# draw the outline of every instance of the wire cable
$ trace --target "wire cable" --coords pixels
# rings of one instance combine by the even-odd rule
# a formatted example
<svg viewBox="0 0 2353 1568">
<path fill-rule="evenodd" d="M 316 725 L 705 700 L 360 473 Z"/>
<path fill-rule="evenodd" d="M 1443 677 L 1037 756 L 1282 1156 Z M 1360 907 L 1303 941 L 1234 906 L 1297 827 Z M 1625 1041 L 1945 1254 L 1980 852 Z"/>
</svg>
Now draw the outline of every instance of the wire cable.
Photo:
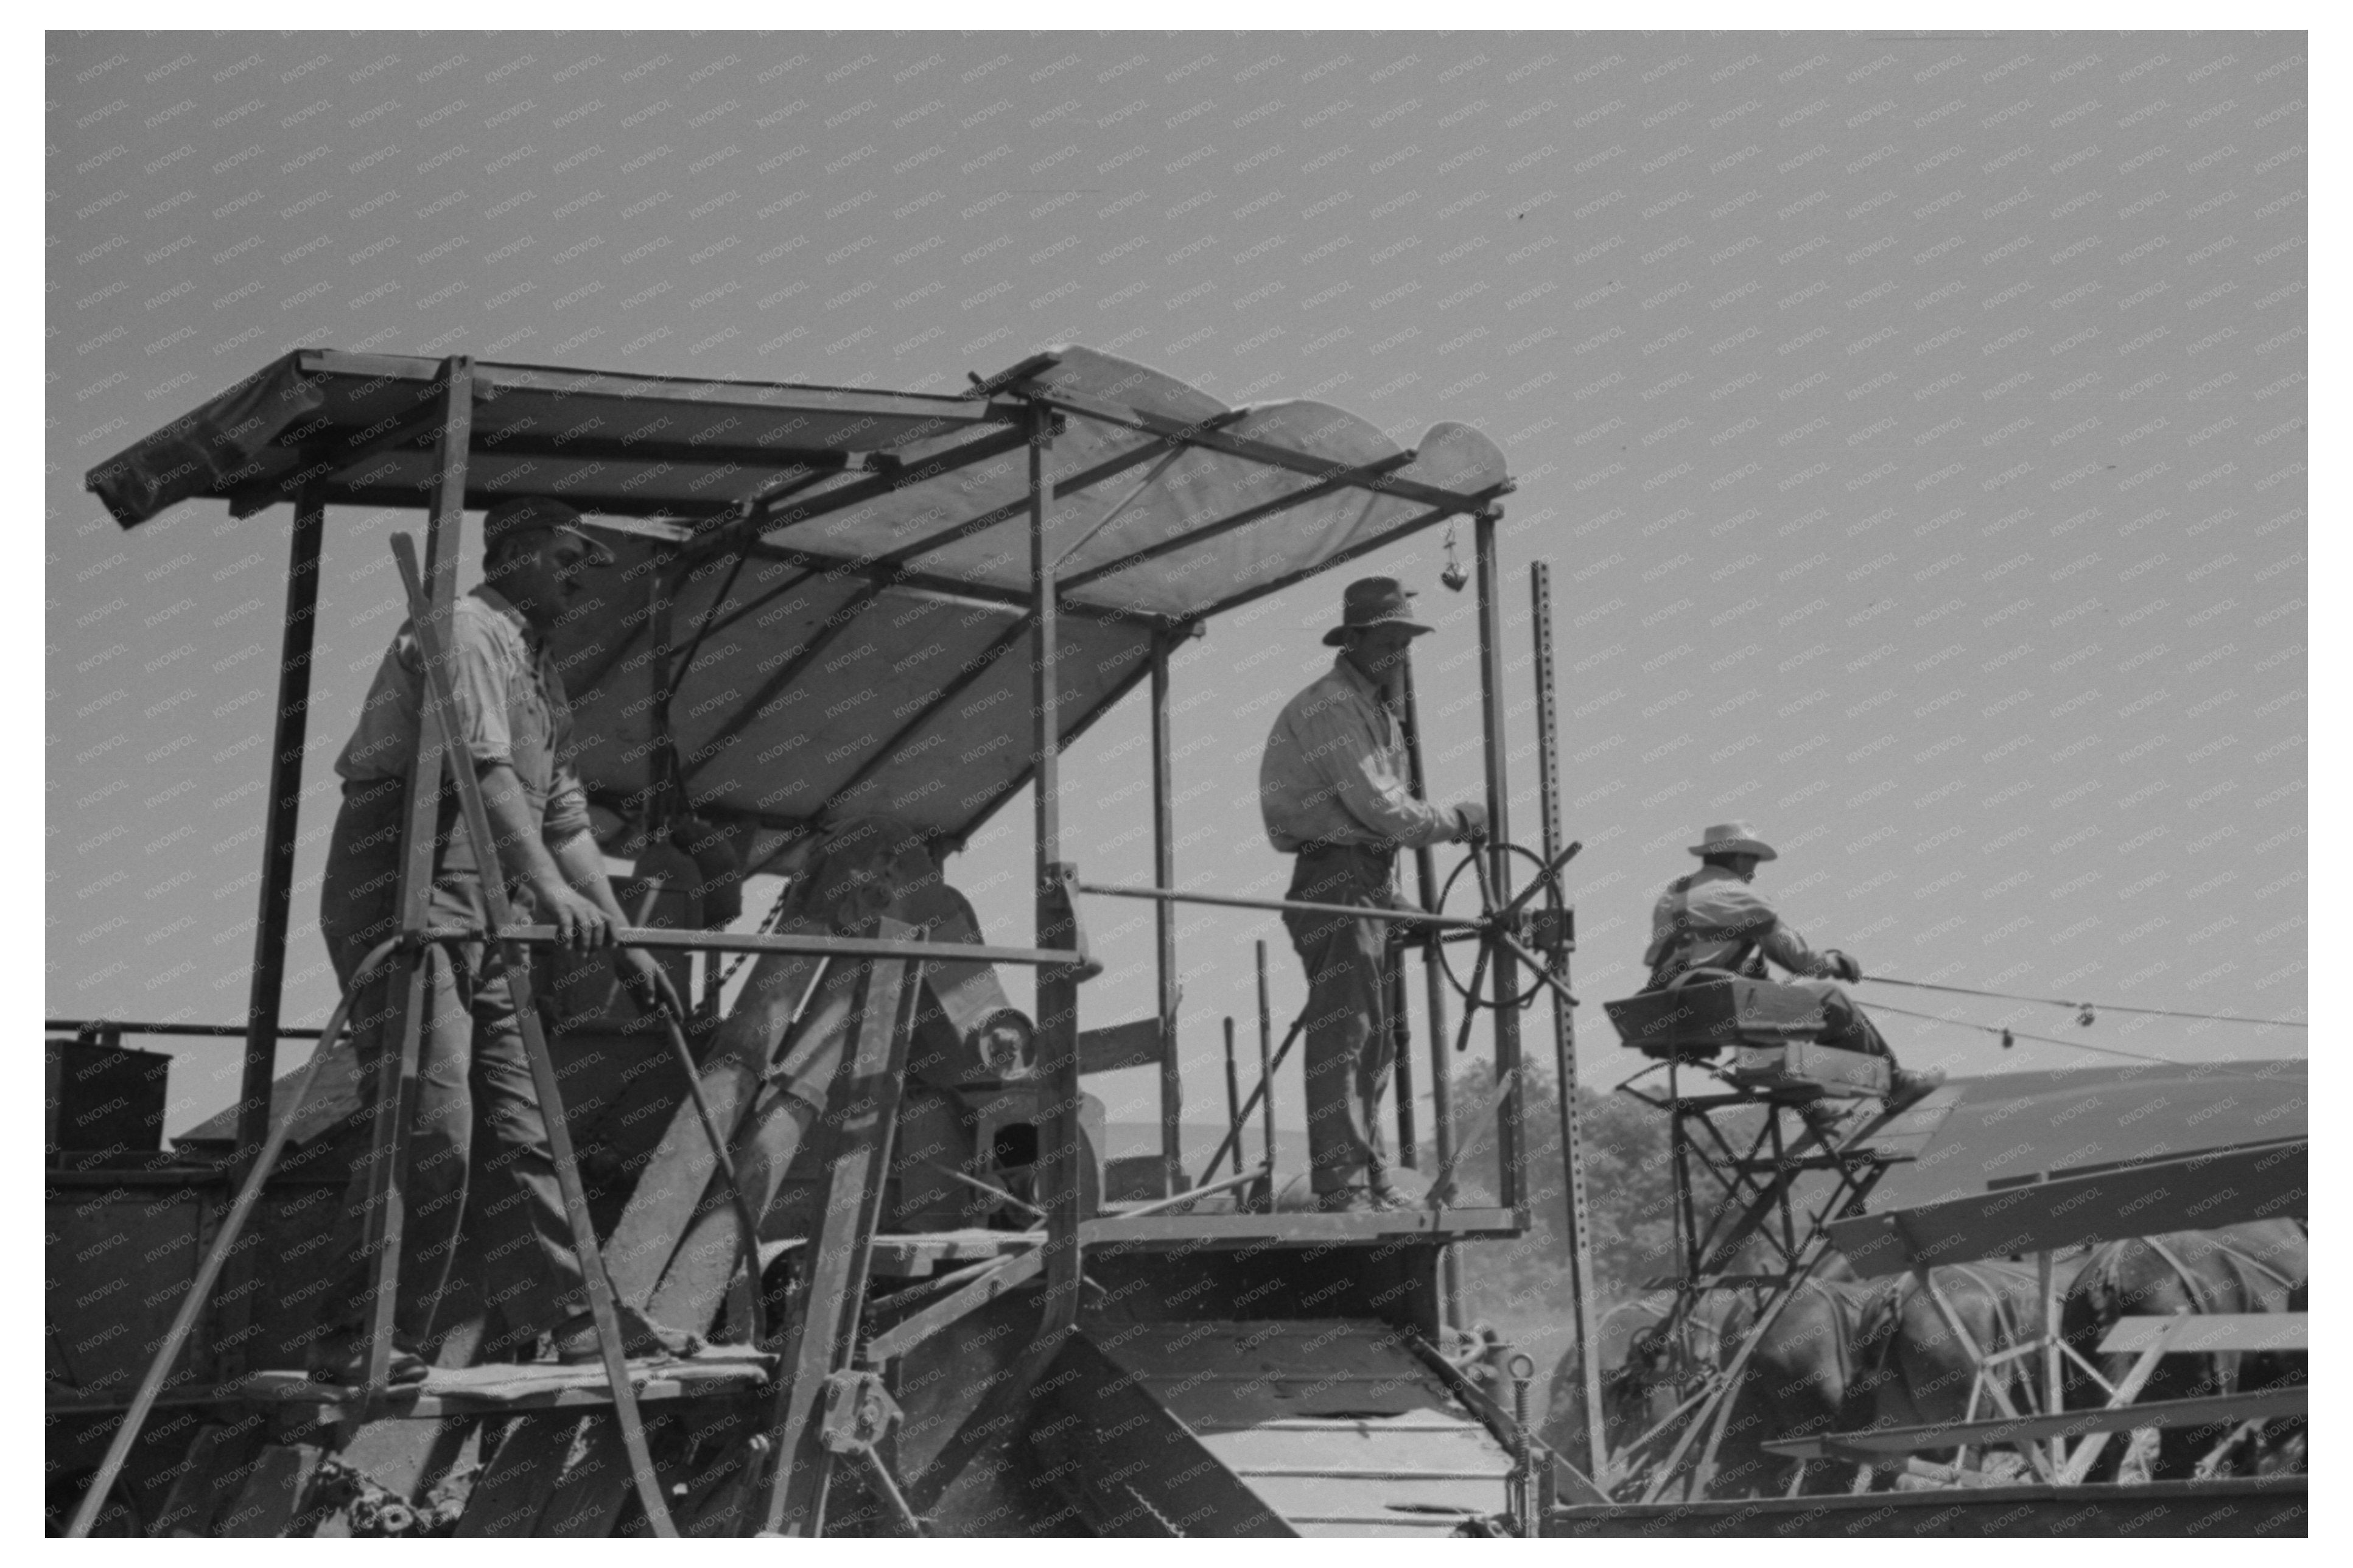
<svg viewBox="0 0 2353 1568">
<path fill-rule="evenodd" d="M 1872 1009 L 2000 1037 L 2006 1045 L 2016 1039 L 2026 1039 L 2089 1052 L 2176 1068 L 2187 1071 L 2206 1071 L 2272 1082 L 2278 1076 L 2235 1068 L 2216 1063 L 2186 1062 L 2172 1058 L 2053 1037 L 2046 1037 L 2006 1027 L 1949 1018 L 1876 1003 Z"/>
<path fill-rule="evenodd" d="M 2193 1020 L 2234 1023 L 2298 1029 L 2309 1028 L 2307 1022 L 2231 1015 L 2221 1015 L 2035 996 L 1994 991 L 1905 980 L 1878 975 L 1865 975 L 1866 982 L 1923 990 L 2052 1005 L 2089 1015 L 2101 1011 Z"/>
</svg>

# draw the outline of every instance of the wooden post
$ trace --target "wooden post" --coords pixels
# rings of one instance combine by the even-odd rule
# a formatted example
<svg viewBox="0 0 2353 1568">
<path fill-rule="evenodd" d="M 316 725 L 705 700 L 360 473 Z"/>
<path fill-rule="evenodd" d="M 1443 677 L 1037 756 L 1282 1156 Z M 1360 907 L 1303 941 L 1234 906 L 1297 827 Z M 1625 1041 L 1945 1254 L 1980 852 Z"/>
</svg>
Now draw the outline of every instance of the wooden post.
<svg viewBox="0 0 2353 1568">
<path fill-rule="evenodd" d="M 1034 626 L 1033 671 L 1036 929 L 1039 947 L 1067 948 L 1075 945 L 1074 870 L 1060 860 L 1059 795 L 1058 593 L 1054 556 L 1046 533 L 1054 494 L 1050 467 L 1053 415 L 1042 403 L 1032 403 L 1029 414 L 1029 541 Z M 1040 1204 L 1047 1213 L 1046 1306 L 1040 1341 L 1058 1338 L 1076 1321 L 1081 1276 L 1081 1147 L 1075 970 L 1050 967 L 1038 970 L 1037 1046 L 1049 1096 L 1040 1138 L 1038 1175 Z"/>
<path fill-rule="evenodd" d="M 1504 673 L 1495 527 L 1501 510 L 1491 510 L 1476 516 L 1474 532 L 1481 654 L 1482 723 L 1490 837 L 1491 882 L 1500 899 L 1509 889 L 1507 752 L 1504 721 Z M 1501 1005 L 1493 1011 L 1496 1078 L 1502 1081 L 1509 1075 L 1509 1088 L 1498 1108 L 1499 1199 L 1503 1205 L 1519 1212 L 1518 1223 L 1525 1225 L 1519 1018 L 1515 1009 Z M 1499 944 L 1492 955 L 1493 996 L 1513 996 L 1516 986 L 1516 961 Z"/>
<path fill-rule="evenodd" d="M 1454 1149 L 1451 1074 L 1447 1043 L 1451 1037 L 1446 1016 L 1446 984 L 1440 949 L 1435 941 L 1425 941 L 1422 952 L 1429 1028 L 1434 1153 L 1440 1172 L 1451 1168 Z M 1401 721 L 1408 757 L 1409 787 L 1417 798 L 1429 799 L 1410 653 L 1398 663 L 1402 707 Z M 1442 1306 L 1446 1322 L 1461 1325 L 1462 1298 L 1460 1258 L 1454 1247 L 1440 1250 Z M 1419 901 L 1424 910 L 1436 913 L 1439 888 L 1432 848 L 1425 845 L 1414 850 Z"/>
<path fill-rule="evenodd" d="M 1572 1303 L 1587 1412 L 1587 1474 L 1598 1477 L 1606 1464 L 1607 1454 L 1602 1409 L 1595 1271 L 1582 1142 L 1581 1108 L 1575 1048 L 1574 1015 L 1559 991 L 1552 994 L 1565 1206 L 1569 1228 Z M 1530 568 L 1543 857 L 1548 865 L 1558 852 L 1563 834 L 1548 563 L 1536 560 Z M 1559 964 L 1559 979 L 1568 983 L 1568 961 L 1565 951 Z"/>
<path fill-rule="evenodd" d="M 1165 900 L 1155 906 L 1155 944 L 1157 1015 L 1162 1029 L 1159 1088 L 1162 1153 L 1165 1173 L 1162 1196 L 1175 1196 L 1183 1183 L 1181 1121 L 1183 1098 L 1176 1032 L 1176 1015 L 1179 1005 L 1176 941 L 1176 909 Z M 1169 717 L 1169 678 L 1170 639 L 1165 629 L 1155 629 L 1152 640 L 1150 689 L 1155 886 L 1174 888 L 1173 755 Z"/>
<path fill-rule="evenodd" d="M 391 1005 L 382 1026 L 394 1047 L 381 1052 L 371 1145 L 371 1197 L 365 1227 L 373 1268 L 365 1385 L 372 1398 L 386 1386 L 404 1229 L 407 1132 L 413 1118 L 421 1037 L 427 1006 L 426 955 L 413 952 L 396 958 L 387 992 Z M 454 355 L 442 365 L 443 417 L 436 448 L 423 584 L 436 631 L 445 636 L 453 615 L 470 439 L 472 371 L 470 358 Z M 415 752 L 406 784 L 398 903 L 403 932 L 425 926 L 434 872 L 434 845 L 444 749 L 438 726 L 425 721 L 420 711 Z M 353 1030 L 368 1026 L 369 1019 L 354 1018 Z M 495 862 L 481 874 L 496 877 Z"/>
</svg>

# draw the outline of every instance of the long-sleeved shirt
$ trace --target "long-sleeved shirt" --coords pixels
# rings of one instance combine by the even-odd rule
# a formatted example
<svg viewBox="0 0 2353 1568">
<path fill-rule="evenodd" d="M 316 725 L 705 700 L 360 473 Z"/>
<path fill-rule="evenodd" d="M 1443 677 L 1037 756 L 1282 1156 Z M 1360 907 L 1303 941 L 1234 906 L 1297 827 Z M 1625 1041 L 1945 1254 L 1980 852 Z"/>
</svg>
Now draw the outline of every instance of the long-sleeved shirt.
<svg viewBox="0 0 2353 1568">
<path fill-rule="evenodd" d="M 1311 845 L 1350 844 L 1410 847 L 1450 840 L 1459 826 L 1454 813 L 1415 798 L 1407 785 L 1407 763 L 1399 727 L 1372 684 L 1342 655 L 1328 672 L 1291 700 L 1271 727 L 1259 773 L 1262 815 L 1269 839 L 1277 850 L 1291 854 Z"/>
<path fill-rule="evenodd" d="M 1707 866 L 1670 884 L 1653 907 L 1651 942 L 1643 961 L 1651 967 L 1653 984 L 1662 984 L 1689 969 L 1699 967 L 1734 967 L 1752 953 L 1759 953 L 1794 973 L 1826 979 L 1833 974 L 1828 959 L 1810 947 L 1800 933 L 1781 921 L 1767 899 L 1726 868 Z"/>
<path fill-rule="evenodd" d="M 485 584 L 456 601 L 448 634 L 449 672 L 460 733 L 478 764 L 511 764 L 521 782 L 532 818 L 541 824 L 543 840 L 553 847 L 590 827 L 584 792 L 570 761 L 571 717 L 562 681 L 545 645 L 519 611 L 493 589 Z M 423 664 L 413 626 L 405 623 L 379 665 L 353 735 L 334 765 L 341 777 L 354 783 L 405 776 L 412 763 L 422 708 Z M 453 837 L 441 863 L 444 870 L 474 868 L 471 841 L 461 830 Z"/>
</svg>

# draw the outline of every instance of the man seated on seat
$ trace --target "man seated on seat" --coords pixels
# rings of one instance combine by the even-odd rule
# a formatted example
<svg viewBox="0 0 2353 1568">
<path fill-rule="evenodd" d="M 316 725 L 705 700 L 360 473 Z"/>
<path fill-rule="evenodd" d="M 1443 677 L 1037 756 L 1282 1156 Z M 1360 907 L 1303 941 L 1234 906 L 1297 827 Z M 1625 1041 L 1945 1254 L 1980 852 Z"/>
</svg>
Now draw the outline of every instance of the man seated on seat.
<svg viewBox="0 0 2353 1568">
<path fill-rule="evenodd" d="M 1826 1026 L 1821 1044 L 1885 1058 L 1893 1074 L 1888 1103 L 1893 1109 L 1916 1101 L 1944 1080 L 1942 1071 L 1913 1071 L 1897 1067 L 1883 1037 L 1838 982 L 1857 983 L 1863 977 L 1859 962 L 1837 949 L 1813 950 L 1750 885 L 1759 862 L 1778 858 L 1776 851 L 1741 822 L 1712 826 L 1688 851 L 1703 859 L 1701 869 L 1672 881 L 1653 908 L 1651 942 L 1643 957 L 1651 971 L 1646 992 L 1737 975 L 1767 979 L 1766 958 L 1799 977 L 1785 982 L 1813 994 L 1821 1003 Z"/>
</svg>

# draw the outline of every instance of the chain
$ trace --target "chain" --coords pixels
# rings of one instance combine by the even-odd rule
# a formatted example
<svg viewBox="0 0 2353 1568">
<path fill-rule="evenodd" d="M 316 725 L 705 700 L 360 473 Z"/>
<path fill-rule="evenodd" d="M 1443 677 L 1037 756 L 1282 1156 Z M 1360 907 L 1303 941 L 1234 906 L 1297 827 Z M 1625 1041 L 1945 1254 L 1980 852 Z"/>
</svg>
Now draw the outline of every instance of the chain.
<svg viewBox="0 0 2353 1568">
<path fill-rule="evenodd" d="M 1120 1485 L 1172 1538 L 1186 1539 L 1186 1532 L 1158 1509 L 1129 1482 L 1123 1480 Z"/>
</svg>

